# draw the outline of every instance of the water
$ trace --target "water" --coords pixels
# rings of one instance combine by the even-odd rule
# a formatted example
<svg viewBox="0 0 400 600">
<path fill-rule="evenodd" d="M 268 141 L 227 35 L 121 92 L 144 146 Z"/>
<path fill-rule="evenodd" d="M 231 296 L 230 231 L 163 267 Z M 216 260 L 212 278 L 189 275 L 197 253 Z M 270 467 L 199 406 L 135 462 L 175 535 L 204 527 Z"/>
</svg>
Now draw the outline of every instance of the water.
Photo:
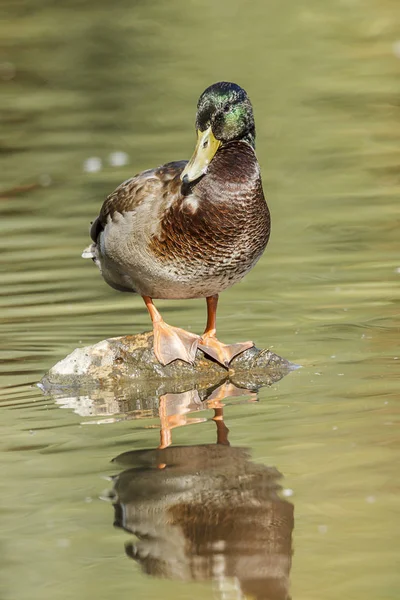
<svg viewBox="0 0 400 600">
<path fill-rule="evenodd" d="M 399 307 L 399 182 L 398 117 L 399 75 L 397 3 L 354 0 L 330 3 L 199 2 L 141 3 L 70 2 L 65 6 L 44 2 L 6 2 L 8 19 L 2 26 L 1 221 L 1 449 L 1 596 L 5 599 L 133 598 L 240 598 L 241 589 L 257 598 L 258 588 L 244 583 L 244 573 L 276 577 L 277 587 L 260 586 L 272 598 L 284 597 L 288 587 L 296 600 L 349 598 L 367 600 L 398 598 L 398 471 Z M 196 98 L 207 85 L 220 79 L 235 80 L 248 90 L 255 109 L 258 140 L 257 149 L 273 219 L 271 242 L 262 260 L 243 282 L 221 295 L 218 336 L 226 342 L 249 338 L 304 366 L 276 383 L 241 397 L 222 397 L 202 411 L 185 395 L 171 409 L 173 446 L 160 456 L 158 403 L 112 404 L 101 398 L 78 405 L 45 396 L 34 386 L 48 368 L 72 350 L 108 337 L 149 329 L 149 321 L 140 299 L 116 293 L 104 284 L 94 266 L 79 257 L 88 240 L 88 227 L 105 196 L 121 181 L 144 168 L 191 155 L 195 139 L 193 128 Z M 205 324 L 204 301 L 158 302 L 167 322 L 200 331 Z M 221 403 L 231 446 L 215 446 L 217 434 L 225 436 Z M 137 561 L 135 528 L 140 526 L 145 539 Z M 176 488 L 194 480 L 193 491 L 175 495 Z M 238 492 L 238 464 L 247 490 Z M 129 518 L 136 509 L 140 525 Z M 170 488 L 163 494 L 169 472 Z"/>
</svg>

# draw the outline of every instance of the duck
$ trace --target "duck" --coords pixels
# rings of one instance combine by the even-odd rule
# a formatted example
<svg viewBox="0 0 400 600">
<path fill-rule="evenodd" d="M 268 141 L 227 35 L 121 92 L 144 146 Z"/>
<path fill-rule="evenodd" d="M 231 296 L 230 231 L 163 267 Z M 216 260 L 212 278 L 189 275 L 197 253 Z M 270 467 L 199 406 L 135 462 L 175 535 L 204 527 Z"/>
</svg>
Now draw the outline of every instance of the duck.
<svg viewBox="0 0 400 600">
<path fill-rule="evenodd" d="M 156 358 L 163 366 L 179 359 L 193 364 L 198 349 L 227 368 L 233 358 L 254 345 L 252 341 L 225 344 L 216 337 L 216 319 L 219 294 L 242 279 L 255 265 L 263 253 L 269 240 L 271 223 L 270 214 L 263 191 L 260 168 L 255 151 L 255 125 L 252 105 L 246 91 L 236 83 L 222 81 L 209 86 L 198 99 L 195 124 L 197 139 L 193 155 L 189 161 L 175 161 L 142 172 L 123 182 L 105 200 L 90 230 L 92 242 L 83 252 L 82 256 L 93 260 L 107 284 L 116 290 L 138 294 L 143 298 L 152 322 L 154 338 L 153 347 Z M 207 306 L 206 328 L 201 335 L 167 324 L 154 304 L 156 299 L 185 300 L 205 297 Z"/>
</svg>

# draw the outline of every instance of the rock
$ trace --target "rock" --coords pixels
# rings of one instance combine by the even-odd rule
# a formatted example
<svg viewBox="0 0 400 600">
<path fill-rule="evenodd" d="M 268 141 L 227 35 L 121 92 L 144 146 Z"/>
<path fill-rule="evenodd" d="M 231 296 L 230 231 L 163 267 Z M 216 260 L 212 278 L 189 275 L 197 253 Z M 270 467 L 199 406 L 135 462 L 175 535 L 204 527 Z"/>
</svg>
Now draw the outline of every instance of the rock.
<svg viewBox="0 0 400 600">
<path fill-rule="evenodd" d="M 229 370 L 206 356 L 199 348 L 193 365 L 177 359 L 166 366 L 160 365 L 153 352 L 153 334 L 150 332 L 141 334 L 108 339 L 91 346 L 75 349 L 72 353 L 52 367 L 42 380 L 41 387 L 47 389 L 54 387 L 72 388 L 88 386 L 96 386 L 105 387 L 141 381 L 159 384 L 164 381 L 195 382 L 210 383 L 226 379 L 227 375 L 232 379 L 246 378 L 246 388 L 251 377 L 255 384 L 264 382 L 266 371 L 286 373 L 297 366 L 268 350 L 260 350 L 254 347 L 237 356 L 231 361 Z"/>
</svg>

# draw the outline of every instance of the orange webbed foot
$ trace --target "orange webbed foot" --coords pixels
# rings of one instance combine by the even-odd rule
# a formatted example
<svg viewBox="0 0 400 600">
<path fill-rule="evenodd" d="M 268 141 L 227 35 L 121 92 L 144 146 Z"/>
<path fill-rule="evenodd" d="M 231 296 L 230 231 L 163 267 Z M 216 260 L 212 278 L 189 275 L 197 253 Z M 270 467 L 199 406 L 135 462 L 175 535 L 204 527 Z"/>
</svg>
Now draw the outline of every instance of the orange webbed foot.
<svg viewBox="0 0 400 600">
<path fill-rule="evenodd" d="M 168 325 L 163 321 L 153 322 L 154 342 L 154 352 L 158 360 L 162 365 L 166 365 L 175 360 L 179 359 L 192 364 L 194 362 L 199 340 L 199 336 L 182 329 Z"/>
<path fill-rule="evenodd" d="M 250 341 L 227 345 L 221 342 L 213 335 L 204 334 L 198 343 L 198 347 L 206 354 L 211 357 L 227 368 L 232 359 L 239 354 L 254 346 L 254 342 Z"/>
</svg>

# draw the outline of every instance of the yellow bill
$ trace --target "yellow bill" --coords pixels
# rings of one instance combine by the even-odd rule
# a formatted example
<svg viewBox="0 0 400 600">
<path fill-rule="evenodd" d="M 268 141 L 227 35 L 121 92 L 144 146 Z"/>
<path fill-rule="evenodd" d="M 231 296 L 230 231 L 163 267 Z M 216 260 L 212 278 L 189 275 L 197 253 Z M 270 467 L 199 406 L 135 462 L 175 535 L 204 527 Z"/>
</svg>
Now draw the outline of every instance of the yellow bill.
<svg viewBox="0 0 400 600">
<path fill-rule="evenodd" d="M 198 137 L 196 147 L 193 155 L 183 171 L 180 177 L 184 183 L 188 183 L 197 179 L 202 175 L 206 173 L 209 164 L 220 146 L 221 142 L 214 137 L 211 127 L 204 131 L 197 130 Z"/>
</svg>

